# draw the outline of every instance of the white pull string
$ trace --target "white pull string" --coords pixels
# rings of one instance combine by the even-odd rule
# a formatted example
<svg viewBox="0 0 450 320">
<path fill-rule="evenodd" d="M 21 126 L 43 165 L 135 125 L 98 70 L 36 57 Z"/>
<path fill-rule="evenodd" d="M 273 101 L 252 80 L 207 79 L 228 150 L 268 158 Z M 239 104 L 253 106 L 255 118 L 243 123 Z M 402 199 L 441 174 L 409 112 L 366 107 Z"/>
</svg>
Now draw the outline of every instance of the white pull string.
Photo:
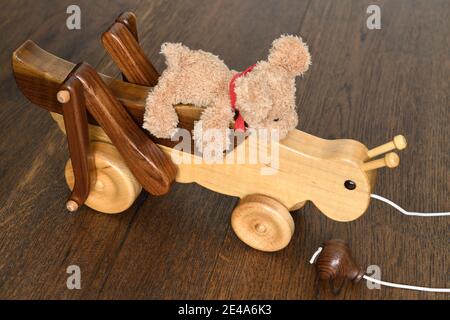
<svg viewBox="0 0 450 320">
<path fill-rule="evenodd" d="M 320 246 L 317 250 L 312 256 L 309 262 L 310 264 L 314 264 L 318 256 L 321 252 L 324 249 L 321 247 Z"/>
<path fill-rule="evenodd" d="M 405 215 L 411 216 L 432 217 L 445 216 L 449 216 L 450 212 L 429 213 L 409 212 L 404 209 L 390 200 L 383 197 L 375 194 L 371 194 L 371 197 L 386 203 L 393 207 Z"/>
<path fill-rule="evenodd" d="M 416 286 L 400 284 L 393 283 L 380 280 L 371 277 L 364 274 L 363 278 L 368 281 L 369 281 L 385 286 L 404 289 L 411 290 L 430 292 L 445 293 L 450 293 L 450 288 L 433 288 Z"/>
<path fill-rule="evenodd" d="M 365 280 L 385 286 L 410 290 L 441 293 L 450 293 L 450 288 L 433 288 L 416 286 L 400 284 L 393 283 L 380 280 L 371 277 L 366 275 L 362 276 Z M 322 247 L 319 247 L 316 251 L 312 256 L 309 262 L 310 264 L 314 264 L 316 262 L 317 258 L 323 249 Z"/>
</svg>

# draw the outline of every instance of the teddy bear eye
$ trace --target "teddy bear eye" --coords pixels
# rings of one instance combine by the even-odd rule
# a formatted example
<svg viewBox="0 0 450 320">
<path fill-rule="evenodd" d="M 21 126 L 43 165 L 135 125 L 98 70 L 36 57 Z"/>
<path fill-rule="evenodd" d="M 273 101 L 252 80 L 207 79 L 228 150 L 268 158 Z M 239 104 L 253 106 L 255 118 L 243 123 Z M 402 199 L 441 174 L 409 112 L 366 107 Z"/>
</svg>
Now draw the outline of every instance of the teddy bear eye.
<svg viewBox="0 0 450 320">
<path fill-rule="evenodd" d="M 279 120 L 279 118 L 277 118 L 273 119 L 274 122 L 278 122 Z"/>
</svg>

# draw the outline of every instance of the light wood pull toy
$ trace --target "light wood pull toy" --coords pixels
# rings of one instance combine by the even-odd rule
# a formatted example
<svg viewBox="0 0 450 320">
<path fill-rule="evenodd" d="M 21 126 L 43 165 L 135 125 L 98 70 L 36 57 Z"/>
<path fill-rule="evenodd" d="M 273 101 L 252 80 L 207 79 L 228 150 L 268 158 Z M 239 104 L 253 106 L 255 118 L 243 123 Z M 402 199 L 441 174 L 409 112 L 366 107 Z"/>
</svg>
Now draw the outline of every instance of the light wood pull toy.
<svg viewBox="0 0 450 320">
<path fill-rule="evenodd" d="M 363 143 L 349 139 L 327 140 L 293 129 L 286 138 L 278 142 L 280 168 L 275 175 L 262 173 L 268 168 L 268 163 L 246 161 L 242 163 L 207 163 L 195 154 L 195 150 L 173 150 L 179 142 L 168 139 L 158 139 L 144 132 L 141 127 L 144 115 L 145 101 L 151 86 L 156 85 L 159 75 L 138 43 L 135 15 L 125 11 L 101 37 L 105 48 L 122 71 L 126 81 L 119 81 L 98 73 L 86 63 L 75 65 L 43 50 L 30 40 L 13 52 L 12 63 L 17 85 L 30 101 L 50 111 L 68 137 L 70 158 L 66 166 L 66 180 L 72 192 L 66 204 L 68 211 L 75 211 L 85 203 L 93 209 L 107 213 L 119 213 L 130 207 L 142 188 L 154 195 L 166 194 L 175 180 L 180 183 L 196 183 L 210 190 L 243 199 L 232 215 L 232 226 L 239 238 L 252 247 L 265 251 L 277 251 L 288 245 L 294 230 L 294 223 L 289 211 L 299 209 L 310 200 L 326 216 L 337 221 L 353 221 L 367 210 L 374 185 L 375 169 L 387 166 L 393 168 L 399 165 L 399 158 L 392 150 L 406 148 L 406 139 L 399 134 L 390 142 L 368 151 Z M 335 244 L 342 268 L 321 263 L 322 279 L 346 278 L 360 280 L 361 273 L 341 244 Z M 179 127 L 191 131 L 195 122 L 200 118 L 203 108 L 180 104 L 175 106 L 179 119 Z M 240 152 L 250 150 L 250 139 L 244 139 L 230 151 L 231 159 L 239 159 Z M 171 161 L 174 155 L 189 159 L 176 164 Z M 261 145 L 259 151 L 271 149 Z"/>
<path fill-rule="evenodd" d="M 394 152 L 389 152 L 391 153 L 386 154 L 384 158 L 379 159 L 368 162 L 363 164 L 361 168 L 365 171 L 368 171 L 380 168 L 387 166 L 389 168 L 394 168 L 398 166 L 400 162 L 400 159 L 398 155 Z"/>
<path fill-rule="evenodd" d="M 239 169 L 226 163 L 210 165 L 206 163 L 194 166 L 187 163 L 176 164 L 179 172 L 169 175 L 181 183 L 195 182 L 213 191 L 242 198 L 251 194 L 262 194 L 274 198 L 290 210 L 298 209 L 309 199 L 329 218 L 339 221 L 351 221 L 362 215 L 368 207 L 375 171 L 363 172 L 362 167 L 367 158 L 367 148 L 361 143 L 350 139 L 334 140 L 325 140 L 308 134 L 299 130 L 294 130 L 280 144 L 280 167 L 292 169 L 281 170 L 275 175 L 261 175 L 261 165 L 239 165 Z M 94 70 L 83 72 L 78 71 L 77 77 L 82 76 L 83 94 L 88 110 L 87 116 L 93 132 L 100 132 L 101 138 L 97 136 L 92 140 L 108 142 L 119 149 L 132 148 L 131 153 L 137 156 L 141 147 L 126 140 L 123 131 L 132 125 L 124 125 L 114 119 L 125 112 L 132 116 L 136 125 L 135 129 L 128 131 L 144 133 L 139 127 L 142 122 L 145 101 L 149 88 L 111 79 L 106 76 L 95 74 Z M 57 94 L 65 78 L 73 69 L 74 65 L 44 51 L 32 42 L 28 41 L 15 51 L 13 58 L 14 72 L 18 86 L 30 101 L 54 113 L 62 114 L 62 104 L 57 100 Z M 154 176 L 161 176 L 161 165 L 155 165 L 154 169 L 141 171 L 144 167 L 137 161 L 131 160 L 127 152 L 124 157 L 124 164 L 133 174 L 145 188 L 146 180 Z M 184 112 L 185 117 L 180 119 L 180 126 L 188 130 L 192 130 L 192 124 L 199 118 L 200 112 L 195 114 Z M 174 144 L 170 139 L 154 140 L 170 161 Z M 343 188 L 347 179 L 354 182 L 353 188 Z M 138 139 L 146 145 L 151 142 L 148 135 L 144 140 Z M 235 151 L 248 150 L 248 145 L 244 145 Z M 192 106 L 181 106 L 182 110 L 192 110 Z M 77 98 L 71 92 L 70 101 Z M 90 205 L 99 208 L 103 206 Z"/>
<path fill-rule="evenodd" d="M 368 151 L 368 154 L 369 158 L 373 158 L 385 153 L 388 152 L 392 151 L 396 149 L 398 150 L 402 150 L 406 148 L 407 144 L 406 138 L 402 135 L 396 135 L 393 140 L 387 143 L 372 149 Z"/>
</svg>

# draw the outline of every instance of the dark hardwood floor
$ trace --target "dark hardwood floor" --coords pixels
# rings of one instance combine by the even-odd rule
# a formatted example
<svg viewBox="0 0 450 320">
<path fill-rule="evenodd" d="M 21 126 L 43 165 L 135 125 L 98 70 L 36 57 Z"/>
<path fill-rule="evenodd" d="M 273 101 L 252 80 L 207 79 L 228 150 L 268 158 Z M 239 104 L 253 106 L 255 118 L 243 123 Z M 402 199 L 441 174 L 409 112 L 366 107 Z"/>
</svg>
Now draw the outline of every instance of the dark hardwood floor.
<svg viewBox="0 0 450 320">
<path fill-rule="evenodd" d="M 63 172 L 68 153 L 65 138 L 47 112 L 30 104 L 16 87 L 10 66 L 11 54 L 25 39 L 31 39 L 48 51 L 74 62 L 86 61 L 104 73 L 117 76 L 119 72 L 101 46 L 100 35 L 122 10 L 133 10 L 138 16 L 140 43 L 159 71 L 164 69 L 164 60 L 158 53 L 162 42 L 175 41 L 218 54 L 232 68 L 241 70 L 265 57 L 272 41 L 283 33 L 300 34 L 310 47 L 313 64 L 303 79 L 298 81 L 297 101 L 300 116 L 299 129 L 326 138 L 353 138 L 375 147 L 401 132 L 408 138 L 409 146 L 401 155 L 401 166 L 394 170 L 380 170 L 375 191 L 414 211 L 449 211 L 450 152 L 450 0 L 363 0 L 299 0 L 130 1 L 76 1 L 82 12 L 82 30 L 71 31 L 66 28 L 66 7 L 74 1 L 7 1 L 2 2 L 0 19 L 0 299 L 204 299 L 316 299 L 315 272 L 308 262 L 311 255 L 324 240 L 335 238 L 347 239 L 360 265 L 379 265 L 383 280 L 434 287 L 450 287 L 449 218 L 409 218 L 379 202 L 372 202 L 366 214 L 355 222 L 341 223 L 329 220 L 310 204 L 293 214 L 297 229 L 287 249 L 271 254 L 255 251 L 238 240 L 230 226 L 230 214 L 239 199 L 216 194 L 197 185 L 176 185 L 165 197 L 154 197 L 143 193 L 129 210 L 119 215 L 103 215 L 85 207 L 72 215 L 65 211 L 65 200 L 68 194 Z M 424 293 L 386 288 L 371 291 L 362 283 L 355 286 L 347 283 L 338 296 L 322 290 L 321 299 L 450 299 L 450 294 Z M 368 30 L 366 7 L 377 3 L 382 9 L 381 30 Z M 66 268 L 71 264 L 81 266 L 82 290 L 68 290 Z"/>
</svg>

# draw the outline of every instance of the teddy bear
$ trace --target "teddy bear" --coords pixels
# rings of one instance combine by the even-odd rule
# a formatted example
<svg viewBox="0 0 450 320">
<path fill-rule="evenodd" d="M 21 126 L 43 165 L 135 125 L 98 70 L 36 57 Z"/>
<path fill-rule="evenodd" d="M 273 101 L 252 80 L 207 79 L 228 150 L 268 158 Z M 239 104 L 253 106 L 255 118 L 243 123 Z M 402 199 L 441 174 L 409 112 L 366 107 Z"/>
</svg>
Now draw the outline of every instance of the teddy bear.
<svg viewBox="0 0 450 320">
<path fill-rule="evenodd" d="M 167 67 L 162 74 L 156 86 L 151 89 L 146 100 L 143 128 L 158 138 L 171 138 L 177 129 L 178 117 L 173 105 L 182 104 L 190 104 L 204 108 L 200 118 L 194 125 L 193 136 L 196 145 L 200 150 L 205 146 L 218 143 L 226 149 L 230 146 L 229 130 L 230 124 L 234 122 L 234 129 L 244 131 L 248 128 L 261 129 L 277 129 L 280 140 L 286 136 L 288 132 L 296 127 L 298 120 L 295 103 L 295 77 L 303 75 L 308 69 L 311 62 L 310 54 L 307 46 L 299 37 L 291 35 L 284 35 L 273 41 L 267 60 L 258 62 L 241 73 L 229 69 L 219 57 L 211 53 L 200 50 L 192 50 L 180 43 L 164 43 L 161 48 L 161 53 L 165 56 Z M 204 132 L 211 129 L 219 130 L 223 134 L 224 142 L 216 138 L 204 139 Z"/>
</svg>

